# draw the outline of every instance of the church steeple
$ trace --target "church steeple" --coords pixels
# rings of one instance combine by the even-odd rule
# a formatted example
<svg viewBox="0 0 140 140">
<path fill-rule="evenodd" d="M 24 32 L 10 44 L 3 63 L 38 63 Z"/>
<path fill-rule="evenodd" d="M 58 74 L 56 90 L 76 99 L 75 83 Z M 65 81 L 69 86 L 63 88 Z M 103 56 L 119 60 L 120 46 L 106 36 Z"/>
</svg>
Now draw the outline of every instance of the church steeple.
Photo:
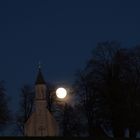
<svg viewBox="0 0 140 140">
<path fill-rule="evenodd" d="M 35 101 L 34 108 L 34 109 L 31 115 L 28 119 L 26 123 L 25 124 L 25 136 L 58 136 L 59 132 L 59 128 L 57 123 L 56 122 L 55 118 L 54 118 L 47 108 L 46 93 L 46 89 L 47 89 L 44 78 L 43 77 L 41 70 L 40 65 L 39 66 L 37 78 L 35 84 L 35 96 L 34 103 Z"/>
<path fill-rule="evenodd" d="M 42 74 L 40 65 L 39 64 L 38 74 L 36 80 L 35 85 L 40 84 L 45 84 L 45 81 Z"/>
<path fill-rule="evenodd" d="M 38 100 L 44 100 L 46 103 L 46 83 L 43 77 L 41 70 L 40 65 L 39 66 L 38 73 L 35 84 L 35 89 L 36 93 L 35 97 L 38 103 Z M 37 106 L 36 107 L 37 109 Z"/>
</svg>

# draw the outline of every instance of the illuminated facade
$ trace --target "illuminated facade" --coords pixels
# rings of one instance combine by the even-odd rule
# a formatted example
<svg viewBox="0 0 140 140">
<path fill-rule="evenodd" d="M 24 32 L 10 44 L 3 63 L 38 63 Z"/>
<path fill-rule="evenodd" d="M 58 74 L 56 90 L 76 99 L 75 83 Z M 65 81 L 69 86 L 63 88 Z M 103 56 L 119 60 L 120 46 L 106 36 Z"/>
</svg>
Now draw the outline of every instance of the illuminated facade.
<svg viewBox="0 0 140 140">
<path fill-rule="evenodd" d="M 46 84 L 41 72 L 41 71 L 40 67 L 39 70 L 37 78 L 35 84 L 35 109 L 25 124 L 25 136 L 58 136 L 59 134 L 59 129 L 57 123 L 55 119 L 52 115 L 47 108 L 46 95 Z"/>
</svg>

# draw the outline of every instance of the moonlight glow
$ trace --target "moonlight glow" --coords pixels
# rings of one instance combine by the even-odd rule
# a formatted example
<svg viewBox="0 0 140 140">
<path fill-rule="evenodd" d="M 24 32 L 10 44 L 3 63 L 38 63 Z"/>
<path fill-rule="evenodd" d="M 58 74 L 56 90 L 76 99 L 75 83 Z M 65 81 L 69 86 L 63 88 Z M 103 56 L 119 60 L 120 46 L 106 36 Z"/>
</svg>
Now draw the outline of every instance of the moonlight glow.
<svg viewBox="0 0 140 140">
<path fill-rule="evenodd" d="M 61 87 L 62 88 L 58 88 L 56 91 L 56 94 L 58 98 L 62 98 L 61 99 L 66 97 L 67 93 L 66 89 L 65 89 Z"/>
</svg>

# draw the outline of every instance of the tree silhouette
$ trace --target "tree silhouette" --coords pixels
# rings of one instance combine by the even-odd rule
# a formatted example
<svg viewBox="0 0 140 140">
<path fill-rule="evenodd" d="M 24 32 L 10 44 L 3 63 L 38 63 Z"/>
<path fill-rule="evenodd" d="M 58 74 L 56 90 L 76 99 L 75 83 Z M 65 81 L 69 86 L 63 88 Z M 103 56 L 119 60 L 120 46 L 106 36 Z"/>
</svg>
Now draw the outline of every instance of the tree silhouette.
<svg viewBox="0 0 140 140">
<path fill-rule="evenodd" d="M 129 51 L 129 67 L 127 73 L 126 79 L 127 79 L 125 83 L 126 83 L 126 89 L 125 87 L 127 94 L 128 92 L 127 101 L 127 116 L 129 116 L 125 118 L 127 118 L 127 125 L 129 129 L 129 136 L 132 137 L 136 137 L 137 133 L 140 129 L 140 119 L 139 121 L 140 115 L 140 46 L 135 46 L 137 47 L 130 48 Z"/>
<path fill-rule="evenodd" d="M 12 118 L 11 113 L 10 109 L 9 111 L 8 103 L 9 99 L 8 101 L 8 96 L 6 94 L 6 90 L 4 86 L 5 81 L 4 83 L 4 81 L 0 81 L 0 131 L 3 131 L 6 127 Z"/>
<path fill-rule="evenodd" d="M 57 99 L 56 101 L 55 89 L 56 91 L 56 86 L 54 84 L 47 82 L 46 84 L 47 90 L 46 91 L 46 95 L 47 107 L 49 111 L 53 113 L 54 111 L 55 113 L 55 106 Z"/>
<path fill-rule="evenodd" d="M 82 124 L 81 115 L 80 115 L 78 110 L 76 109 L 79 109 L 75 106 L 71 106 L 70 104 L 66 103 L 64 104 L 60 107 L 59 113 L 58 111 L 57 114 L 58 112 L 58 117 L 57 117 L 59 124 L 61 132 L 61 135 L 65 137 L 77 136 L 81 136 L 82 133 L 84 133 L 85 129 L 84 129 Z"/>
<path fill-rule="evenodd" d="M 102 128 L 104 127 L 112 129 L 114 137 L 124 137 L 124 132 L 126 125 L 125 117 L 126 117 L 126 92 L 124 92 L 124 80 L 125 74 L 127 71 L 128 62 L 127 58 L 128 58 L 127 52 L 125 49 L 121 48 L 119 43 L 117 42 L 111 41 L 113 42 L 106 42 L 98 43 L 97 47 L 93 50 L 92 56 L 87 63 L 85 69 L 79 72 L 78 73 L 76 84 L 76 89 L 79 94 L 81 98 L 81 102 L 83 106 L 85 109 L 85 113 L 87 118 L 88 130 L 90 136 L 94 136 L 97 137 L 101 136 L 105 137 L 105 134 Z"/>
<path fill-rule="evenodd" d="M 16 115 L 16 122 L 18 129 L 22 136 L 23 135 L 24 137 L 24 126 L 26 121 L 27 121 L 31 114 L 33 109 L 34 103 L 35 94 L 33 89 L 32 86 L 25 84 L 21 89 L 20 99 L 19 104 L 19 110 Z"/>
</svg>

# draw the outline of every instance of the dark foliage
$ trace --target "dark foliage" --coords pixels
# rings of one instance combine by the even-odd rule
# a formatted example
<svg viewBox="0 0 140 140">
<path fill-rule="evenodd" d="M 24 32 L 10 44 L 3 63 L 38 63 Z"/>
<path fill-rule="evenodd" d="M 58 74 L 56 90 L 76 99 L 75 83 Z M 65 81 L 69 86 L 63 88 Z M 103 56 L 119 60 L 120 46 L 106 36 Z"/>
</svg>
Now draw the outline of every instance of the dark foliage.
<svg viewBox="0 0 140 140">
<path fill-rule="evenodd" d="M 6 94 L 6 90 L 4 86 L 4 81 L 0 81 L 0 130 L 3 131 L 6 127 L 12 118 L 11 115 L 11 113 L 8 106 L 8 101 L 9 103 L 8 96 Z"/>
<path fill-rule="evenodd" d="M 84 113 L 87 119 L 88 132 L 90 136 L 94 136 L 97 137 L 105 134 L 102 128 L 104 128 L 107 130 L 112 130 L 114 137 L 124 137 L 124 132 L 127 127 L 129 129 L 130 137 L 136 137 L 136 133 L 139 129 L 139 123 L 140 111 L 139 113 L 140 108 L 139 104 L 140 100 L 140 74 L 140 48 L 139 46 L 129 49 L 125 49 L 121 48 L 119 42 L 104 42 L 97 45 L 97 46 L 93 51 L 92 57 L 89 60 L 84 70 L 79 71 L 77 74 L 77 79 L 75 83 L 75 88 L 80 98 L 80 104 L 84 109 Z"/>
</svg>

